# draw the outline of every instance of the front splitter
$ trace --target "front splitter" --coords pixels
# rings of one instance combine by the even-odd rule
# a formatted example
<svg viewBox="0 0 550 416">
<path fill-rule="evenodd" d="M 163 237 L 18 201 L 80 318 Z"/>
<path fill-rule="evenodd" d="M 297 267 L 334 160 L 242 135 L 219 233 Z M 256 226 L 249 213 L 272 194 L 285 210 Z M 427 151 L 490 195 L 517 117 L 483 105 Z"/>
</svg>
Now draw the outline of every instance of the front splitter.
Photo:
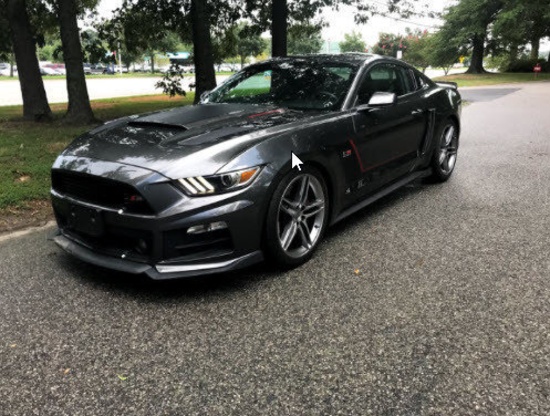
<svg viewBox="0 0 550 416">
<path fill-rule="evenodd" d="M 243 268 L 262 261 L 263 257 L 262 251 L 255 251 L 237 258 L 221 262 L 189 264 L 152 265 L 120 259 L 100 254 L 78 244 L 66 237 L 58 231 L 51 238 L 58 246 L 68 253 L 85 262 L 109 269 L 134 274 L 144 274 L 155 280 L 166 280 L 222 273 Z"/>
</svg>

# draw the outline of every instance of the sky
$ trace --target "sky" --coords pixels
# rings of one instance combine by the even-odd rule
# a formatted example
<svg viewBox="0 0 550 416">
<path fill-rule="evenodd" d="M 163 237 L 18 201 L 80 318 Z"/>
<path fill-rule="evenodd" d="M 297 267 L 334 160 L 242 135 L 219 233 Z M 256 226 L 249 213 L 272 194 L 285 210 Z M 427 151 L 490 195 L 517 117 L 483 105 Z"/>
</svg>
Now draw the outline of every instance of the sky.
<svg viewBox="0 0 550 416">
<path fill-rule="evenodd" d="M 371 18 L 367 24 L 363 25 L 359 25 L 355 23 L 354 18 L 355 13 L 353 7 L 352 6 L 342 7 L 336 12 L 330 9 L 326 9 L 322 13 L 323 20 L 329 25 L 323 29 L 323 40 L 333 42 L 338 42 L 344 40 L 344 34 L 349 33 L 353 30 L 360 32 L 367 44 L 371 45 L 377 42 L 379 32 L 400 33 L 405 33 L 406 27 L 432 30 L 431 27 L 437 27 L 440 22 L 436 19 L 412 17 L 403 22 L 379 16 Z M 101 0 L 98 9 L 100 15 L 106 17 L 110 16 L 112 11 L 121 5 L 122 0 Z M 456 2 L 453 0 L 422 0 L 434 12 L 441 12 L 446 7 Z M 382 3 L 382 0 L 369 0 L 375 3 L 379 2 Z"/>
</svg>

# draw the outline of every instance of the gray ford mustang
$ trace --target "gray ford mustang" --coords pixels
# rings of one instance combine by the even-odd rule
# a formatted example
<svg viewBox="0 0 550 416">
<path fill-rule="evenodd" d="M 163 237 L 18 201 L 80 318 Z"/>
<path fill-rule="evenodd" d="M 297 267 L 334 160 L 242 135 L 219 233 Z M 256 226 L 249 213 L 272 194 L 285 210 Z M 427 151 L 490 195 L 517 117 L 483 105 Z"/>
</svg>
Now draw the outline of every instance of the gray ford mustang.
<svg viewBox="0 0 550 416">
<path fill-rule="evenodd" d="M 408 183 L 423 176 L 439 182 L 447 180 L 454 170 L 459 142 L 461 99 L 455 84 L 435 83 L 412 67 L 395 59 L 365 54 L 343 54 L 293 57 L 268 61 L 249 66 L 201 98 L 201 104 L 120 119 L 105 124 L 77 138 L 56 160 L 52 169 L 52 203 L 59 228 L 53 240 L 66 251 L 89 263 L 131 273 L 143 273 L 156 280 L 223 272 L 247 266 L 268 258 L 285 268 L 299 265 L 311 258 L 327 227 Z"/>
</svg>

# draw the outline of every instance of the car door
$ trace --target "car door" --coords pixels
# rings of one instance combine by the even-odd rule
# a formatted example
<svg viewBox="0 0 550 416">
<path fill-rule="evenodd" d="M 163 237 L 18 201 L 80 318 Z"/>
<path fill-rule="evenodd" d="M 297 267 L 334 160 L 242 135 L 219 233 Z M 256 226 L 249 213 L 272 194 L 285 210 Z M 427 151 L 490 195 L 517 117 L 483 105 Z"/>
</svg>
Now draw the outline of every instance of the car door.
<svg viewBox="0 0 550 416">
<path fill-rule="evenodd" d="M 372 192 L 406 174 L 413 168 L 426 131 L 427 123 L 426 109 L 421 94 L 417 93 L 414 79 L 408 67 L 392 63 L 382 63 L 374 66 L 364 74 L 359 86 L 355 103 L 356 111 L 353 116 L 355 135 L 351 143 L 357 159 L 359 172 L 357 186 L 360 194 Z M 395 104 L 386 106 L 369 106 L 369 100 L 375 92 L 396 93 L 397 99 Z"/>
</svg>

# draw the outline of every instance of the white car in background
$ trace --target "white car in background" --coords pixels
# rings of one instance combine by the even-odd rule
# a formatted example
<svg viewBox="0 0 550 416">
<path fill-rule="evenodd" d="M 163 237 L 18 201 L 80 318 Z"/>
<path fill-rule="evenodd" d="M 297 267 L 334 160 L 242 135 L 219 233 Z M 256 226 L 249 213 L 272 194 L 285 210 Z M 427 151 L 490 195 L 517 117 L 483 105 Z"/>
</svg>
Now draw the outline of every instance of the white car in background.
<svg viewBox="0 0 550 416">
<path fill-rule="evenodd" d="M 0 63 L 0 76 L 10 76 L 10 64 L 8 63 Z M 17 67 L 14 66 L 14 71 L 13 69 L 14 75 L 17 75 Z"/>
</svg>

